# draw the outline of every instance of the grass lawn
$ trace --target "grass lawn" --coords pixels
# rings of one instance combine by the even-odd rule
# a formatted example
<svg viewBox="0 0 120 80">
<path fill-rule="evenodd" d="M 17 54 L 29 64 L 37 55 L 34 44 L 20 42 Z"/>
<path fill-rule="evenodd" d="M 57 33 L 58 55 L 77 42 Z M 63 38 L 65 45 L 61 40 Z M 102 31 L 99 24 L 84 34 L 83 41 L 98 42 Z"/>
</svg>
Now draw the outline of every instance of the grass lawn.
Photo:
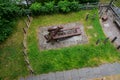
<svg viewBox="0 0 120 80">
<path fill-rule="evenodd" d="M 110 62 L 110 63 L 118 61 L 116 62 L 119 62 L 120 60 L 120 55 L 118 51 L 114 48 L 112 44 L 109 42 L 105 45 L 102 43 L 97 46 L 96 47 L 95 43 L 98 38 L 102 40 L 105 39 L 105 36 L 103 32 L 102 31 L 101 26 L 100 26 L 98 17 L 94 20 L 89 19 L 87 22 L 84 20 L 87 13 L 97 13 L 97 10 L 86 10 L 88 11 L 83 11 L 75 12 L 67 14 L 57 14 L 41 16 L 34 17 L 33 21 L 30 27 L 27 39 L 28 43 L 28 49 L 30 61 L 32 65 L 33 68 L 37 74 L 40 74 L 50 72 L 58 71 L 67 70 L 75 68 L 90 67 L 96 66 L 101 64 Z M 38 28 L 41 27 L 55 25 L 68 23 L 72 23 L 70 22 L 79 22 L 83 24 L 85 28 L 86 33 L 89 39 L 89 43 L 88 44 L 80 45 L 73 46 L 59 49 L 53 50 L 47 50 L 43 51 L 39 50 L 38 43 L 38 35 L 37 37 Z M 26 76 L 28 73 L 26 65 L 24 61 L 23 52 L 22 54 L 23 47 L 22 49 L 23 33 L 22 28 L 26 26 L 22 20 L 19 20 L 16 28 L 13 32 L 13 33 L 4 43 L 0 44 L 0 80 L 15 80 L 20 76 Z M 109 2 L 111 0 L 99 0 L 104 3 L 106 2 Z M 88 29 L 88 26 L 93 26 L 93 28 L 92 29 Z M 97 36 L 97 37 L 95 36 L 96 34 Z"/>
<path fill-rule="evenodd" d="M 25 26 L 22 20 L 20 20 L 20 22 L 19 20 L 16 28 L 13 33 L 9 38 L 10 39 L 7 39 L 4 43 L 0 44 L 0 80 L 13 80 L 17 79 L 17 77 L 21 76 L 25 76 L 27 73 L 26 65 L 24 61 L 24 58 L 22 54 L 24 53 L 22 53 L 22 49 L 23 45 L 22 47 L 23 33 L 22 28 L 25 27 Z"/>
<path fill-rule="evenodd" d="M 101 3 L 108 3 L 112 0 L 100 0 Z"/>
<path fill-rule="evenodd" d="M 34 17 L 34 18 L 29 30 L 27 39 L 28 43 L 28 46 L 29 58 L 33 68 L 37 74 L 39 74 L 51 72 L 58 71 L 67 70 L 75 68 L 91 67 L 100 65 L 101 64 L 106 63 L 119 62 L 120 60 L 120 55 L 119 53 L 109 41 L 106 45 L 102 43 L 100 43 L 97 47 L 95 44 L 96 40 L 99 39 L 103 40 L 106 38 L 102 30 L 101 26 L 99 22 L 98 16 L 98 11 L 96 10 L 88 10 L 86 11 L 82 10 L 84 11 L 75 12 L 67 14 L 59 14 L 40 16 Z M 62 48 L 54 50 L 47 50 L 43 51 L 39 50 L 38 43 L 38 33 L 39 27 L 61 24 L 69 23 L 71 22 L 79 22 L 83 24 L 85 28 L 85 30 L 89 40 L 89 42 L 88 44 L 72 46 L 70 47 Z M 91 16 L 94 12 L 95 14 L 96 12 L 97 16 L 95 20 L 90 19 L 87 21 L 85 21 L 85 17 L 87 13 L 90 13 Z M 88 26 L 93 26 L 92 30 L 88 28 Z M 98 36 L 95 36 L 96 35 Z"/>
<path fill-rule="evenodd" d="M 114 1 L 114 4 L 118 7 L 120 8 L 120 0 L 116 0 L 118 1 Z"/>
<path fill-rule="evenodd" d="M 117 1 L 114 0 L 114 4 L 118 7 L 120 7 L 120 0 L 115 0 Z M 101 3 L 110 3 L 111 0 L 100 0 Z"/>
</svg>

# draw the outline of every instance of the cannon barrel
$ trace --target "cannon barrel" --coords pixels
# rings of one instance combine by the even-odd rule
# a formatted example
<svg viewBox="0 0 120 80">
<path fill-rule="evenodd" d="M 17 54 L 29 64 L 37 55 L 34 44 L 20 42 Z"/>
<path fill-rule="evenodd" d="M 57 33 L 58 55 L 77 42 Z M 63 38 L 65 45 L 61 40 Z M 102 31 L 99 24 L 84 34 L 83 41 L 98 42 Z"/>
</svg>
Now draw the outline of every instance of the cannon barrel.
<svg viewBox="0 0 120 80">
<path fill-rule="evenodd" d="M 48 32 L 54 31 L 58 29 L 63 29 L 63 27 L 61 26 L 56 26 L 58 27 L 55 26 L 53 27 L 48 28 Z"/>
</svg>

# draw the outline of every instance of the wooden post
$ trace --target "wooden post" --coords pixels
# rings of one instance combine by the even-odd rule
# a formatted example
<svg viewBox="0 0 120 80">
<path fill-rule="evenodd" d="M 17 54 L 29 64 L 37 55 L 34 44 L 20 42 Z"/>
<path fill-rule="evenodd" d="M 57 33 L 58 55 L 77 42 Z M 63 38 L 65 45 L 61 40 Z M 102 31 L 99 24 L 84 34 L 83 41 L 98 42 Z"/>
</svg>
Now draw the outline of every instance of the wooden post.
<svg viewBox="0 0 120 80">
<path fill-rule="evenodd" d="M 97 45 L 100 43 L 100 39 L 99 38 L 96 42 L 96 46 Z"/>
<path fill-rule="evenodd" d="M 26 61 L 27 65 L 30 65 L 30 63 L 28 59 L 26 57 L 25 59 L 25 63 Z"/>
<path fill-rule="evenodd" d="M 103 9 L 102 6 L 99 11 L 99 13 L 100 15 Z"/>
<path fill-rule="evenodd" d="M 26 35 L 26 31 L 24 27 L 23 30 Z"/>
<path fill-rule="evenodd" d="M 25 44 L 25 40 L 23 40 L 23 46 L 25 50 L 27 47 L 26 42 Z"/>
<path fill-rule="evenodd" d="M 30 17 L 31 16 L 27 15 L 29 23 L 31 21 L 30 18 Z"/>
<path fill-rule="evenodd" d="M 111 42 L 113 43 L 117 38 L 118 37 L 114 37 L 114 38 Z"/>
<path fill-rule="evenodd" d="M 98 8 L 101 9 L 101 3 L 99 1 L 98 6 Z"/>
<path fill-rule="evenodd" d="M 23 44 L 23 45 L 26 50 L 27 46 L 26 41 L 24 39 Z"/>
<path fill-rule="evenodd" d="M 104 44 L 106 44 L 106 43 L 109 39 L 109 37 L 104 40 Z"/>
<path fill-rule="evenodd" d="M 120 48 L 120 44 L 117 48 L 118 50 Z"/>
<path fill-rule="evenodd" d="M 110 7 L 114 1 L 115 0 L 111 0 L 109 4 L 107 9 L 106 10 L 107 13 Z"/>
<path fill-rule="evenodd" d="M 85 20 L 87 21 L 89 17 L 89 12 L 86 16 Z"/>
<path fill-rule="evenodd" d="M 89 1 L 86 6 L 86 10 L 87 10 L 89 6 Z"/>
<path fill-rule="evenodd" d="M 31 66 L 29 65 L 28 67 L 30 71 L 30 73 L 34 74 L 34 72 Z"/>
<path fill-rule="evenodd" d="M 27 56 L 27 53 L 25 49 L 23 52 L 24 56 Z"/>
<path fill-rule="evenodd" d="M 102 11 L 100 14 L 100 19 L 102 17 L 103 13 Z"/>
<path fill-rule="evenodd" d="M 29 26 L 26 20 L 25 23 L 27 27 L 28 29 L 29 27 Z"/>
</svg>

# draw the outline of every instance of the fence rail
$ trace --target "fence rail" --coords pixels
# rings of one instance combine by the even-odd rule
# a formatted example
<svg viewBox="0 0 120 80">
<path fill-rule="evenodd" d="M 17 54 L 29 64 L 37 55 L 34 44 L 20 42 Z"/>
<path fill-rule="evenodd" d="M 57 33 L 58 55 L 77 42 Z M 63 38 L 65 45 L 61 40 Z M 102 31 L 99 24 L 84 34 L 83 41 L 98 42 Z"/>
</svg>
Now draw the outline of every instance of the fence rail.
<svg viewBox="0 0 120 80">
<path fill-rule="evenodd" d="M 111 6 L 110 7 L 112 11 L 113 11 L 116 18 L 120 23 L 120 16 L 118 12 L 116 12 L 115 8 L 117 7 L 113 5 Z"/>
</svg>

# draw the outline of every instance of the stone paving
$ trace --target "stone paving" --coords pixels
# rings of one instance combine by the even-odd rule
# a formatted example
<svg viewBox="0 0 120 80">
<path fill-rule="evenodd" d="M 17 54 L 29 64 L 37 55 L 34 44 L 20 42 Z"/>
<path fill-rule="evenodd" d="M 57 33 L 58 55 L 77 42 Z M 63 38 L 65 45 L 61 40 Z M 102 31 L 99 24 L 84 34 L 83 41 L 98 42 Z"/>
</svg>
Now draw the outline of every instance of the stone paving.
<svg viewBox="0 0 120 80">
<path fill-rule="evenodd" d="M 88 42 L 88 40 L 86 34 L 85 34 L 83 25 L 78 22 L 73 23 L 63 24 L 61 25 L 65 28 L 72 28 L 79 27 L 82 33 L 81 35 L 75 36 L 69 38 L 65 38 L 53 43 L 49 42 L 50 43 L 47 43 L 45 37 L 44 39 L 44 35 L 48 34 L 47 28 L 48 29 L 49 27 L 53 27 L 52 26 L 44 27 L 40 27 L 39 33 L 38 37 L 39 35 L 39 46 L 41 50 L 52 49 L 64 47 L 72 46 L 73 45 L 84 44 Z M 54 26 L 58 26 L 60 25 L 56 25 Z"/>
<path fill-rule="evenodd" d="M 98 67 L 90 68 L 75 69 L 66 71 L 55 72 L 53 73 L 51 72 L 47 74 L 36 75 L 32 75 L 24 78 L 20 78 L 19 80 L 92 80 L 94 78 L 98 78 L 111 75 L 120 74 L 120 63 L 114 63 L 110 64 L 110 63 L 108 64 L 104 64 Z"/>
<path fill-rule="evenodd" d="M 118 29 L 118 27 L 113 23 L 114 17 L 113 13 L 112 13 L 110 9 L 107 13 L 108 17 L 108 20 L 104 22 L 100 20 L 100 21 L 102 25 L 103 30 L 106 36 L 109 37 L 110 40 L 113 40 L 114 37 L 117 37 L 116 42 L 115 40 L 114 44 L 116 47 L 120 45 L 120 29 Z M 104 9 L 103 8 L 103 10 L 104 10 Z"/>
<path fill-rule="evenodd" d="M 89 79 L 92 80 L 120 80 L 120 74 L 116 75 L 114 75 L 102 77 L 101 78 Z"/>
</svg>

